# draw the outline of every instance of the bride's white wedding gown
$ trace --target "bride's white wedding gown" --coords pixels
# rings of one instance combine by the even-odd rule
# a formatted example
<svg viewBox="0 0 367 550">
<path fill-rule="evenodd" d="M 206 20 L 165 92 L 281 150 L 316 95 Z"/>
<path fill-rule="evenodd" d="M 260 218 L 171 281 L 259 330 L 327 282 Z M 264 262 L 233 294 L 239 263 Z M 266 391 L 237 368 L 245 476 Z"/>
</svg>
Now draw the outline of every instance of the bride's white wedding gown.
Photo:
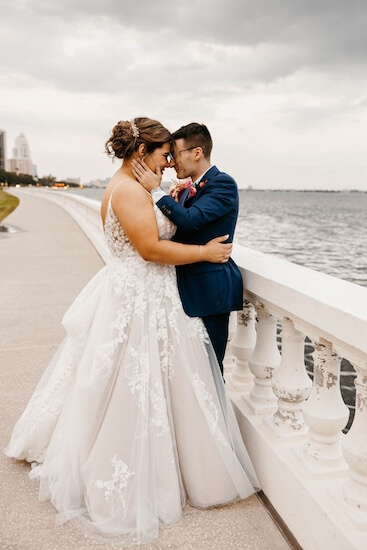
<svg viewBox="0 0 367 550">
<path fill-rule="evenodd" d="M 30 401 L 14 429 L 6 454 L 35 464 L 30 475 L 40 480 L 40 499 L 50 498 L 59 513 L 57 518 L 61 522 L 77 517 L 86 532 L 99 539 L 122 545 L 141 543 L 158 537 L 159 527 L 178 521 L 182 515 L 182 506 L 186 502 L 199 507 L 209 507 L 248 497 L 258 488 L 258 481 L 243 443 L 231 405 L 225 393 L 220 371 L 202 321 L 185 315 L 179 298 L 174 267 L 151 263 L 142 259 L 126 236 L 112 208 L 110 197 L 105 222 L 105 234 L 113 258 L 85 287 L 64 316 L 65 339 L 42 377 Z M 176 227 L 154 206 L 161 239 L 171 239 Z"/>
</svg>

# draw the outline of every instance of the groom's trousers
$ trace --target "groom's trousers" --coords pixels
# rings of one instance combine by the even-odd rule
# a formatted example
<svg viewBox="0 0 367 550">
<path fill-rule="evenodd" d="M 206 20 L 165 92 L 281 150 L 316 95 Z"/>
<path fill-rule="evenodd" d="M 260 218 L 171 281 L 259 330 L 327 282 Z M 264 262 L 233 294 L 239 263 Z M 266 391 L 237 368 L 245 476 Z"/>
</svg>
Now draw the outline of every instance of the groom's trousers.
<svg viewBox="0 0 367 550">
<path fill-rule="evenodd" d="M 223 361 L 225 353 L 228 337 L 228 328 L 229 318 L 230 312 L 222 314 L 203 317 L 202 318 L 203 321 L 208 333 L 217 357 L 220 368 L 223 376 Z"/>
</svg>

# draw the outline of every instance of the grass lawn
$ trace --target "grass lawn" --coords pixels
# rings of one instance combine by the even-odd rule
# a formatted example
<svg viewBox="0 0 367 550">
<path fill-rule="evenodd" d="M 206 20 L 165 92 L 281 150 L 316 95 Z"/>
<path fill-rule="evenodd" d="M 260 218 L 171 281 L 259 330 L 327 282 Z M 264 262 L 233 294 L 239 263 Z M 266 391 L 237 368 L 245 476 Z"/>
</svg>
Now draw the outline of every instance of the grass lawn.
<svg viewBox="0 0 367 550">
<path fill-rule="evenodd" d="M 16 197 L 4 191 L 0 190 L 0 222 L 13 211 L 17 207 L 19 203 L 19 199 Z"/>
</svg>

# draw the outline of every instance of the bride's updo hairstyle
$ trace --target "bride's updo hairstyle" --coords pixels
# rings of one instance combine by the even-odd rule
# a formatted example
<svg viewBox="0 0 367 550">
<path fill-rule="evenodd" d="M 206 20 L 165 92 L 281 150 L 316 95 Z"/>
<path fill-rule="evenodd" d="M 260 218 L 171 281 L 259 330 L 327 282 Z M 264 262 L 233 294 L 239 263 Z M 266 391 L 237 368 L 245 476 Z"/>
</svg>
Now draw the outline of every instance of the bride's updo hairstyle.
<svg viewBox="0 0 367 550">
<path fill-rule="evenodd" d="M 152 153 L 155 149 L 160 147 L 165 143 L 171 141 L 171 134 L 160 122 L 144 117 L 139 117 L 129 121 L 121 121 L 117 123 L 111 131 L 111 135 L 105 144 L 107 155 L 113 158 L 124 159 L 129 159 L 138 149 L 141 144 L 145 145 L 148 153 Z"/>
</svg>

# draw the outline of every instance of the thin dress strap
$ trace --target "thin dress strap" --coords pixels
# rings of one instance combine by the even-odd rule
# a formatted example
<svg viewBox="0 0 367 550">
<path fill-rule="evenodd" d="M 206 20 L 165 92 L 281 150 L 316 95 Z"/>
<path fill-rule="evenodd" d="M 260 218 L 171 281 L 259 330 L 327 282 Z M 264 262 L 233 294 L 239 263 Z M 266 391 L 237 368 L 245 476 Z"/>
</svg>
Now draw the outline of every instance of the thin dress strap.
<svg viewBox="0 0 367 550">
<path fill-rule="evenodd" d="M 110 196 L 108 200 L 107 208 L 107 212 L 112 210 L 115 216 L 116 215 L 113 209 L 112 204 L 112 197 L 115 190 L 121 184 L 126 181 L 130 181 L 130 178 L 126 178 L 124 179 L 119 181 L 113 188 L 110 194 Z M 154 204 L 152 196 L 150 192 L 149 192 L 142 186 L 144 190 L 150 197 L 154 207 Z"/>
<path fill-rule="evenodd" d="M 112 199 L 112 196 L 115 190 L 119 185 L 125 181 L 129 181 L 130 180 L 126 178 L 126 179 L 121 180 L 116 184 L 115 185 L 112 190 L 110 195 L 109 200 L 108 202 L 110 203 Z"/>
<path fill-rule="evenodd" d="M 119 185 L 125 181 L 131 181 L 130 178 L 125 178 L 127 179 L 120 180 L 114 187 L 110 195 L 109 199 L 109 203 L 111 202 L 112 198 L 112 196 L 115 190 Z M 152 196 L 150 192 L 148 191 L 142 186 L 144 190 L 148 195 L 149 193 L 150 198 L 152 198 Z"/>
<path fill-rule="evenodd" d="M 120 180 L 113 188 L 110 194 L 107 205 L 105 221 L 104 222 L 103 227 L 105 227 L 106 219 L 107 216 L 111 215 L 111 210 L 115 216 L 116 215 L 112 207 L 112 196 L 115 190 L 119 185 L 125 181 L 127 181 L 127 179 L 123 179 L 125 180 Z"/>
</svg>

